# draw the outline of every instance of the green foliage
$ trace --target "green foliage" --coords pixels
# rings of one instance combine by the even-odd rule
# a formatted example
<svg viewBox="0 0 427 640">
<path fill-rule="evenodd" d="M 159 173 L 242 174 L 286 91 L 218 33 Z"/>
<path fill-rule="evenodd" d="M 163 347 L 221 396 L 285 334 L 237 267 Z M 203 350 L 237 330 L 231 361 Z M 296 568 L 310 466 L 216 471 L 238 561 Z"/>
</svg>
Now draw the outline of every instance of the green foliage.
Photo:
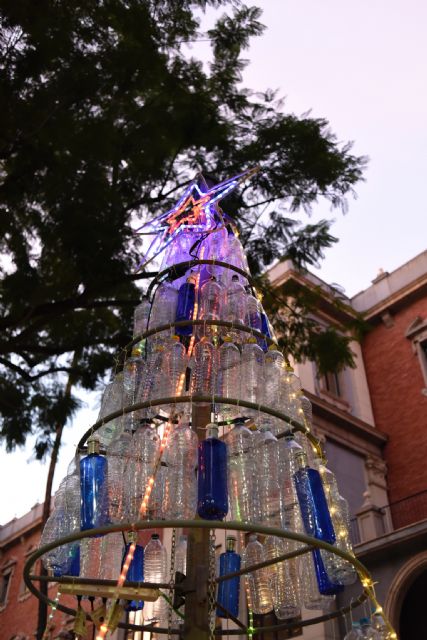
<svg viewBox="0 0 427 640">
<path fill-rule="evenodd" d="M 350 145 L 341 146 L 330 132 L 326 120 L 287 114 L 272 90 L 259 95 L 242 88 L 240 81 L 250 37 L 261 35 L 260 10 L 227 0 L 128 0 L 42 1 L 2 2 L 0 45 L 0 89 L 4 100 L 0 129 L 0 223 L 1 279 L 0 300 L 1 434 L 9 449 L 24 442 L 29 432 L 37 435 L 37 456 L 47 453 L 55 427 L 76 409 L 75 401 L 65 404 L 60 391 L 68 374 L 82 388 L 93 389 L 111 365 L 111 351 L 128 341 L 132 310 L 140 296 L 134 269 L 140 258 L 140 244 L 132 229 L 136 222 L 164 211 L 179 197 L 182 188 L 200 167 L 217 180 L 259 163 L 261 170 L 252 183 L 228 198 L 223 207 L 238 221 L 254 273 L 259 274 L 275 260 L 290 257 L 298 264 L 315 264 L 334 241 L 328 221 L 305 226 L 291 216 L 299 209 L 309 210 L 322 197 L 345 209 L 345 198 L 361 178 L 365 159 L 352 155 Z M 285 347 L 299 357 L 311 356 L 315 345 L 327 360 L 325 343 L 318 337 L 306 347 L 305 318 L 296 319 L 287 328 Z M 206 66 L 183 45 L 202 38 L 211 40 L 212 60 Z M 200 19 L 205 9 L 220 10 L 216 24 L 208 33 L 200 36 Z M 349 359 L 344 339 L 339 360 Z M 77 364 L 70 364 L 76 352 L 79 356 Z"/>
</svg>

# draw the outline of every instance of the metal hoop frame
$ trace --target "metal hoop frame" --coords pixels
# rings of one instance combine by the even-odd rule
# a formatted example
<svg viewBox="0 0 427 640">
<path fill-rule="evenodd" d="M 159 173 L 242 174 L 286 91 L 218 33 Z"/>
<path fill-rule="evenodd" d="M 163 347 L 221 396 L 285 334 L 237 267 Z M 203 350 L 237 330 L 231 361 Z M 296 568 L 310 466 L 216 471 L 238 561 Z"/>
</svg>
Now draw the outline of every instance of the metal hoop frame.
<svg viewBox="0 0 427 640">
<path fill-rule="evenodd" d="M 42 547 L 30 556 L 24 567 L 24 581 L 30 591 L 38 598 L 49 604 L 54 604 L 53 600 L 43 594 L 35 586 L 32 582 L 43 580 L 54 582 L 71 584 L 79 582 L 90 585 L 116 585 L 116 581 L 106 581 L 68 577 L 60 578 L 43 578 L 30 572 L 32 567 L 41 556 L 55 548 L 86 538 L 118 532 L 173 528 L 182 527 L 192 529 L 196 528 L 229 530 L 270 535 L 303 543 L 303 548 L 287 554 L 217 578 L 216 582 L 229 579 L 237 575 L 242 575 L 309 552 L 315 548 L 322 549 L 338 555 L 353 565 L 363 583 L 367 581 L 371 584 L 371 576 L 365 567 L 351 554 L 345 552 L 327 543 L 307 535 L 272 527 L 232 521 L 227 522 L 199 520 L 154 520 L 152 521 L 139 521 L 135 523 L 120 523 L 86 531 L 79 531 Z M 330 613 L 292 623 L 287 622 L 250 629 L 254 634 L 277 630 L 298 628 L 334 619 L 347 613 L 372 597 L 370 588 L 366 585 L 360 595 L 348 605 Z M 149 625 L 134 625 L 127 623 L 119 623 L 119 627 L 137 631 L 154 631 L 160 634 L 167 634 L 170 630 Z M 243 628 L 245 633 L 249 633 L 250 628 L 242 623 L 242 627 L 234 630 L 217 629 L 214 634 L 220 636 L 242 634 Z M 76 610 L 57 603 L 56 608 L 70 615 L 76 615 Z M 153 587 L 151 583 L 126 582 L 125 586 L 142 587 Z M 156 587 L 167 588 L 169 584 L 156 584 Z M 178 629 L 171 629 L 170 634 L 178 633 Z M 86 618 L 91 619 L 88 613 Z"/>
</svg>

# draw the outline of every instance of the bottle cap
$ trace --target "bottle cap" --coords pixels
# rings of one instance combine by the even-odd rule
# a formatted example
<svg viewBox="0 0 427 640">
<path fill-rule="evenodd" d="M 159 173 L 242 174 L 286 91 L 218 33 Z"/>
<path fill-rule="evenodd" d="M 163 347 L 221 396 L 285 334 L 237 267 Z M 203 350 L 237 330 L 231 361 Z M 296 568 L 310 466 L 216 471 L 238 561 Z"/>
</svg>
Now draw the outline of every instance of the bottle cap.
<svg viewBox="0 0 427 640">
<path fill-rule="evenodd" d="M 94 454 L 99 454 L 100 450 L 100 444 L 98 439 L 93 437 L 89 438 L 87 443 L 88 449 L 88 453 L 89 455 Z"/>
<path fill-rule="evenodd" d="M 227 335 L 226 334 L 223 338 L 223 342 L 225 342 L 229 343 L 233 342 L 233 338 L 231 336 Z"/>
<path fill-rule="evenodd" d="M 269 344 L 268 350 L 271 351 L 278 351 L 278 345 L 276 344 L 271 344 L 270 346 Z"/>
<path fill-rule="evenodd" d="M 256 338 L 253 336 L 252 336 L 248 338 L 247 341 L 248 344 L 252 344 L 257 342 Z"/>
<path fill-rule="evenodd" d="M 158 540 L 159 538 L 159 534 L 155 533 L 153 535 L 152 533 L 151 539 L 154 540 Z"/>
<path fill-rule="evenodd" d="M 133 358 L 137 357 L 137 358 L 141 356 L 141 350 L 140 346 L 136 345 L 135 344 L 132 348 L 131 355 Z"/>
<path fill-rule="evenodd" d="M 129 531 L 127 535 L 127 538 L 129 543 L 133 543 L 137 541 L 137 533 L 134 531 Z"/>
<path fill-rule="evenodd" d="M 175 342 L 179 342 L 180 340 L 179 336 L 175 334 L 176 335 L 173 335 L 171 339 L 175 341 Z"/>
<path fill-rule="evenodd" d="M 227 536 L 226 539 L 226 550 L 229 551 L 235 551 L 236 543 L 236 537 L 234 536 Z"/>
<path fill-rule="evenodd" d="M 179 536 L 179 541 L 182 542 L 187 542 L 187 535 L 183 535 L 185 534 Z"/>
<path fill-rule="evenodd" d="M 196 276 L 194 275 L 190 275 L 189 277 L 188 275 L 186 282 L 189 283 L 194 284 L 195 286 L 196 280 Z"/>
<path fill-rule="evenodd" d="M 219 428 L 217 424 L 213 423 L 209 423 L 206 427 L 206 438 L 218 438 Z"/>
<path fill-rule="evenodd" d="M 257 534 L 250 534 L 249 539 L 250 542 L 256 541 L 257 539 Z"/>
<path fill-rule="evenodd" d="M 308 466 L 307 459 L 307 455 L 303 449 L 302 448 L 296 452 L 295 455 L 295 460 L 299 468 L 304 468 Z"/>
<path fill-rule="evenodd" d="M 239 277 L 237 274 L 233 274 L 232 279 L 232 281 L 238 281 Z"/>
</svg>

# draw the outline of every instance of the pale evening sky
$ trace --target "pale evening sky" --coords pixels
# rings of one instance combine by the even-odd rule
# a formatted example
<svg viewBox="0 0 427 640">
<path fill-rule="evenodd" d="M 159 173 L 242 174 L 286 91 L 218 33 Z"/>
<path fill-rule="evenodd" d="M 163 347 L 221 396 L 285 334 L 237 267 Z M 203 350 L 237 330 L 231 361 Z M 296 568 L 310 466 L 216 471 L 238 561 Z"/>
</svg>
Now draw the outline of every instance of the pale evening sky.
<svg viewBox="0 0 427 640">
<path fill-rule="evenodd" d="M 262 37 L 255 39 L 247 55 L 251 62 L 244 74 L 244 84 L 256 90 L 275 88 L 286 98 L 285 111 L 301 114 L 311 109 L 311 115 L 327 118 L 340 141 L 354 140 L 354 153 L 371 157 L 365 182 L 357 187 L 358 200 L 349 199 L 349 212 L 344 216 L 338 211 L 331 213 L 328 204 L 321 203 L 315 208 L 313 219 L 333 216 L 336 220 L 333 230 L 340 242 L 328 252 L 317 274 L 326 281 L 341 284 L 349 297 L 368 287 L 380 268 L 391 271 L 426 249 L 427 223 L 424 185 L 427 172 L 427 72 L 427 42 L 424 29 L 427 23 L 427 4 L 420 0 L 268 0 L 253 2 L 264 9 L 262 20 L 268 28 Z M 23 514 L 43 498 L 48 465 L 28 461 L 31 456 L 31 446 L 11 454 L 0 451 L 0 483 L 3 488 L 0 515 L 0 524 Z M 96 418 L 99 399 L 98 394 L 87 401 L 87 406 L 64 432 L 64 443 L 55 475 L 54 490 L 58 486 L 80 436 Z"/>
</svg>

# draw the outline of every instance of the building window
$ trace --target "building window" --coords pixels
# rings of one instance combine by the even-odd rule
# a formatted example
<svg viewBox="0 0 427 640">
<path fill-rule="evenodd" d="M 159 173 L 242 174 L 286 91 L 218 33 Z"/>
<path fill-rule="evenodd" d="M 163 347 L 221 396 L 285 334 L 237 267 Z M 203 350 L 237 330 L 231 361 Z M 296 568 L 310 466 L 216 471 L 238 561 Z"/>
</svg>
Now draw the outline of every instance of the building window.
<svg viewBox="0 0 427 640">
<path fill-rule="evenodd" d="M 341 393 L 340 382 L 338 373 L 334 372 L 328 372 L 324 377 L 324 382 L 325 390 L 334 395 L 341 398 Z"/>
<path fill-rule="evenodd" d="M 12 575 L 12 569 L 10 568 L 2 573 L 0 577 L 0 608 L 6 607 L 8 594 L 9 589 Z"/>
<path fill-rule="evenodd" d="M 409 326 L 405 334 L 408 339 L 412 341 L 412 344 L 414 353 L 418 358 L 420 368 L 423 375 L 425 386 L 421 393 L 427 394 L 427 320 L 423 320 L 421 317 L 417 317 Z"/>
</svg>

